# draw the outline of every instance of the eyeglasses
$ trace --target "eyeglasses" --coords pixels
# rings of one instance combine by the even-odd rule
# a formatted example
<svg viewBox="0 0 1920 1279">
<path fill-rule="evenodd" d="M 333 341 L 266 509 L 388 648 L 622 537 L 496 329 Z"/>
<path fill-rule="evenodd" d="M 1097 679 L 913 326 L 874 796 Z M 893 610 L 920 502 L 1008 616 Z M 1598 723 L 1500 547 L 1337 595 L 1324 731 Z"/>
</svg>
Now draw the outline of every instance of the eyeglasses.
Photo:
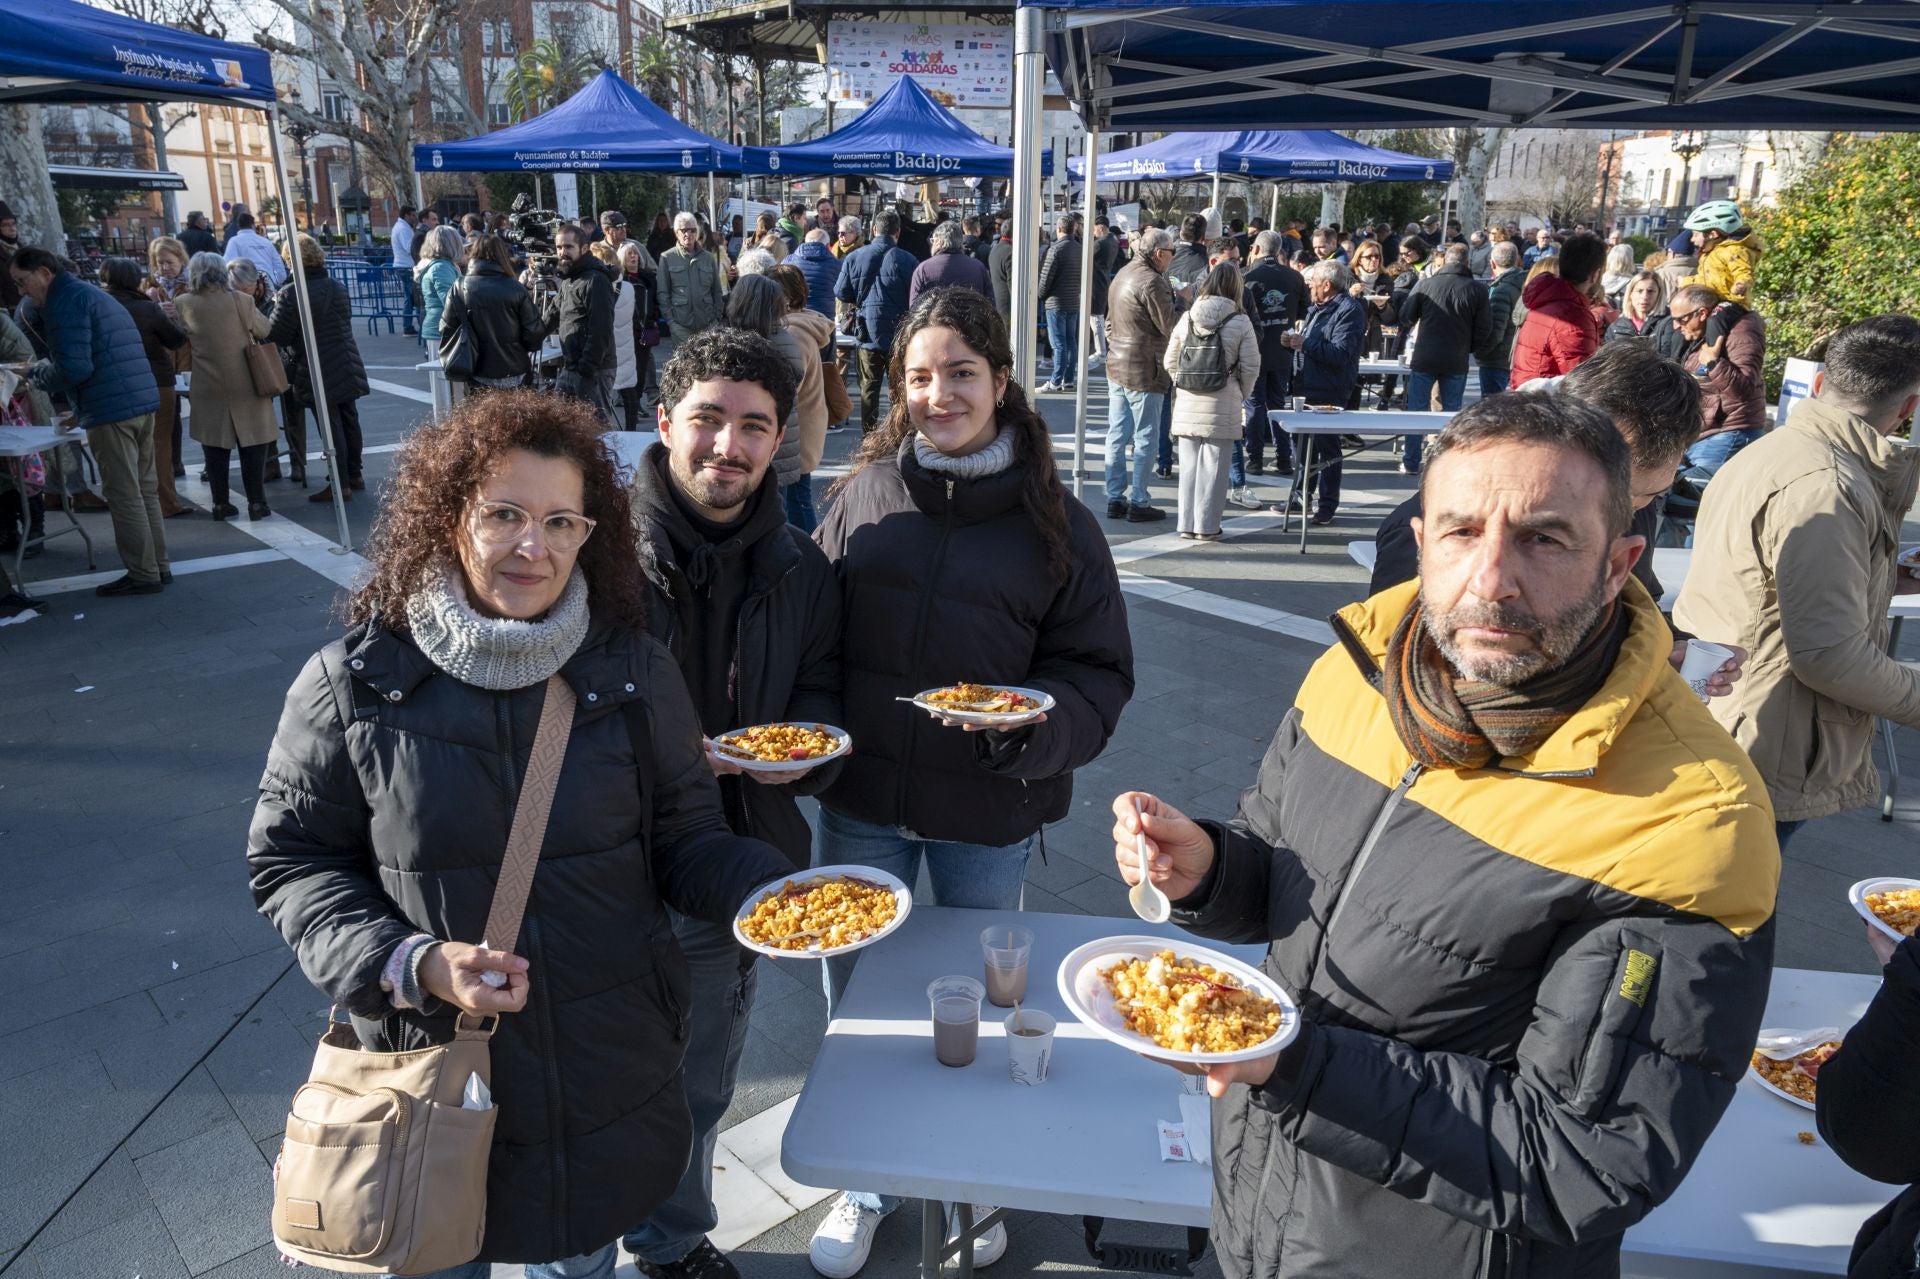
<svg viewBox="0 0 1920 1279">
<path fill-rule="evenodd" d="M 528 539 L 535 520 L 531 513 L 514 504 L 506 502 L 483 502 L 474 507 L 469 516 L 469 527 L 478 541 L 492 546 L 519 545 Z M 569 512 L 557 512 L 539 521 L 545 542 L 549 549 L 564 552 L 576 550 L 584 543 L 597 525 L 597 520 Z"/>
</svg>

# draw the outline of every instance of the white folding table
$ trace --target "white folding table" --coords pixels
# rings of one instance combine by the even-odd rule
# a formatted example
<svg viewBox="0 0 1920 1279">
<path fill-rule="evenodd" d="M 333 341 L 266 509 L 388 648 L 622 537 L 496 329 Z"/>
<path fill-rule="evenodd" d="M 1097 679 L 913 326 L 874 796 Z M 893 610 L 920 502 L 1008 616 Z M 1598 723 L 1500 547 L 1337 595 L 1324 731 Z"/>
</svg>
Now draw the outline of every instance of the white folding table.
<svg viewBox="0 0 1920 1279">
<path fill-rule="evenodd" d="M 1068 1014 L 1057 990 L 1057 966 L 1074 947 L 1103 936 L 1149 933 L 1186 938 L 1180 930 L 1130 919 L 916 907 L 898 933 L 864 950 L 782 1137 L 781 1168 L 801 1184 L 895 1195 L 922 1200 L 922 1279 L 938 1279 L 941 1260 L 957 1251 L 962 1277 L 971 1274 L 971 1247 L 946 1242 L 941 1201 L 1203 1228 L 1210 1219 L 1211 1169 L 1194 1163 L 1160 1161 L 1155 1121 L 1180 1119 L 1181 1075 L 1093 1035 Z M 981 930 L 989 925 L 1019 925 L 1034 931 L 1025 1007 L 1050 1014 L 1059 1024 L 1047 1083 L 1035 1088 L 1013 1083 L 1009 1073 L 1003 1021 L 1008 1011 L 984 1003 L 977 1058 L 968 1068 L 943 1067 L 934 1059 L 927 985 L 943 975 L 982 975 Z M 993 1224 L 998 1212 L 973 1223 L 961 1212 L 963 1240 Z M 1240 947 L 1232 952 L 1258 963 L 1260 949 Z"/>
<path fill-rule="evenodd" d="M 1282 531 L 1288 531 L 1297 499 L 1300 504 L 1300 553 L 1306 553 L 1308 521 L 1304 504 L 1310 479 L 1331 466 L 1380 443 L 1407 436 L 1437 435 L 1454 414 L 1444 412 L 1378 411 L 1303 412 L 1286 409 L 1271 409 L 1268 414 L 1271 425 L 1288 433 L 1294 453 L 1294 476 L 1283 512 Z M 1312 460 L 1307 437 L 1356 435 L 1364 442 L 1357 448 L 1340 450 L 1337 457 L 1323 461 Z"/>
<path fill-rule="evenodd" d="M 50 472 L 50 482 L 43 495 L 56 495 L 58 509 L 66 513 L 70 527 L 30 538 L 24 529 L 14 555 L 11 573 L 0 565 L 0 585 L 8 596 L 30 607 L 41 606 L 27 596 L 22 565 L 29 544 L 43 544 L 55 537 L 77 532 L 86 546 L 88 571 L 95 568 L 94 550 L 90 536 L 75 515 L 57 450 L 60 445 L 84 443 L 82 432 L 61 432 L 52 425 L 0 426 L 0 459 L 4 459 L 8 473 L 22 501 L 22 520 L 26 521 L 26 487 L 24 479 L 24 459 L 37 455 L 45 456 Z"/>
</svg>

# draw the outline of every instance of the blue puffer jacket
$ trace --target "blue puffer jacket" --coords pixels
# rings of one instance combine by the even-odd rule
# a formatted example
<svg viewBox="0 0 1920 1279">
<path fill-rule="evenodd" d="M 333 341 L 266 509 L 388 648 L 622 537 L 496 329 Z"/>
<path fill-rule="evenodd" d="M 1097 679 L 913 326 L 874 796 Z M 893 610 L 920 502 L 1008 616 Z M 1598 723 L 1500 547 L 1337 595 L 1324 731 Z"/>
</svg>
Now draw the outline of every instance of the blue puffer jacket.
<svg viewBox="0 0 1920 1279">
<path fill-rule="evenodd" d="M 1299 392 L 1311 404 L 1329 404 L 1345 407 L 1356 385 L 1367 332 L 1367 306 L 1361 299 L 1340 292 L 1327 302 L 1313 306 L 1308 314 L 1301 353 Z"/>
<path fill-rule="evenodd" d="M 841 267 L 840 261 L 833 256 L 827 243 L 804 242 L 783 261 L 800 270 L 808 285 L 808 308 L 825 316 L 831 321 L 834 317 L 834 291 Z"/>
<path fill-rule="evenodd" d="M 435 258 L 415 271 L 423 301 L 423 311 L 420 329 L 422 338 L 429 344 L 437 344 L 441 336 L 441 322 L 448 295 L 460 278 L 459 269 L 451 262 L 443 258 Z"/>
<path fill-rule="evenodd" d="M 879 350 L 890 349 L 898 323 L 906 311 L 911 278 L 919 263 L 913 255 L 897 247 L 892 237 L 877 236 L 868 244 L 844 258 L 835 289 L 835 298 L 853 305 L 859 313 L 855 331 L 861 348 Z"/>
<path fill-rule="evenodd" d="M 47 391 L 63 393 L 72 401 L 80 427 L 90 427 L 120 422 L 159 410 L 158 388 L 138 328 L 127 309 L 100 288 L 65 272 L 56 275 L 41 312 L 52 357 L 33 366 L 32 380 Z"/>
</svg>

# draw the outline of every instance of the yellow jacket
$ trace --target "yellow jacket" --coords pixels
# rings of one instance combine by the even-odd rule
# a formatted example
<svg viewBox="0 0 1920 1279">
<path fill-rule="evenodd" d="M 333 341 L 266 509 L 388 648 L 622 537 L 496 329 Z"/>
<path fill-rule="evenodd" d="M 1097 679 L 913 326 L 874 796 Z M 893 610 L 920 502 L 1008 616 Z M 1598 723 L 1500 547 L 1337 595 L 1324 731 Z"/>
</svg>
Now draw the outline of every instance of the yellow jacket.
<svg viewBox="0 0 1920 1279">
<path fill-rule="evenodd" d="M 1758 262 L 1765 250 L 1758 234 L 1750 230 L 1739 238 L 1721 240 L 1702 256 L 1696 273 L 1682 280 L 1682 285 L 1701 284 L 1713 289 L 1725 300 L 1742 302 L 1750 306 L 1751 288 Z"/>
</svg>

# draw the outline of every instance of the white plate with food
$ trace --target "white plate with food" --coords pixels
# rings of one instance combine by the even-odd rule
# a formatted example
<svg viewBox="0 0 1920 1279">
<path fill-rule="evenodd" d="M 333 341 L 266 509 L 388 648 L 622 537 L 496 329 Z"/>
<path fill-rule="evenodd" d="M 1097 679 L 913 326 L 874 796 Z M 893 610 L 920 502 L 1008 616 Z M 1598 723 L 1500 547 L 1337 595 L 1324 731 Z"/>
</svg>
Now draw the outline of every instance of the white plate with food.
<svg viewBox="0 0 1920 1279">
<path fill-rule="evenodd" d="M 1848 895 L 1850 903 L 1861 916 L 1895 941 L 1903 941 L 1920 931 L 1920 880 L 1894 877 L 1878 877 L 1860 881 L 1851 887 Z"/>
<path fill-rule="evenodd" d="M 1920 545 L 1905 547 L 1897 556 L 1897 563 L 1902 567 L 1916 570 L 1920 570 Z"/>
<path fill-rule="evenodd" d="M 934 716 L 963 724 L 985 727 L 1012 727 L 1031 722 L 1054 707 L 1056 699 L 1042 690 L 995 684 L 960 683 L 926 690 L 907 700 Z"/>
<path fill-rule="evenodd" d="M 740 765 L 743 770 L 762 773 L 783 773 L 806 771 L 849 753 L 851 742 L 846 731 L 828 724 L 800 722 L 777 722 L 728 731 L 713 738 L 715 753 Z"/>
<path fill-rule="evenodd" d="M 814 959 L 846 953 L 871 945 L 896 931 L 909 915 L 913 899 L 908 885 L 885 870 L 859 865 L 836 865 L 809 869 L 764 884 L 750 892 L 735 918 L 733 931 L 737 940 L 752 951 L 777 959 Z"/>
<path fill-rule="evenodd" d="M 1750 1059 L 1749 1073 L 1762 1088 L 1794 1104 L 1811 1110 L 1815 1108 L 1816 1083 L 1819 1069 L 1841 1046 L 1839 1031 L 1829 1027 L 1811 1032 L 1762 1030 L 1759 1044 Z M 1786 1049 L 1773 1048 L 1772 1052 L 1795 1050 L 1791 1056 L 1783 1057 L 1769 1054 L 1769 1041 L 1776 1043 L 1786 1042 Z"/>
<path fill-rule="evenodd" d="M 1325 405 L 1307 404 L 1303 407 L 1306 412 L 1320 414 L 1337 414 L 1344 412 L 1344 407 L 1337 405 Z"/>
<path fill-rule="evenodd" d="M 1099 939 L 1077 948 L 1064 959 L 1058 971 L 1058 987 L 1068 1010 L 1094 1033 L 1122 1047 L 1162 1061 L 1209 1065 L 1256 1059 L 1279 1051 L 1297 1037 L 1301 1017 L 1293 998 L 1264 972 L 1218 951 L 1164 936 L 1127 935 Z"/>
</svg>

